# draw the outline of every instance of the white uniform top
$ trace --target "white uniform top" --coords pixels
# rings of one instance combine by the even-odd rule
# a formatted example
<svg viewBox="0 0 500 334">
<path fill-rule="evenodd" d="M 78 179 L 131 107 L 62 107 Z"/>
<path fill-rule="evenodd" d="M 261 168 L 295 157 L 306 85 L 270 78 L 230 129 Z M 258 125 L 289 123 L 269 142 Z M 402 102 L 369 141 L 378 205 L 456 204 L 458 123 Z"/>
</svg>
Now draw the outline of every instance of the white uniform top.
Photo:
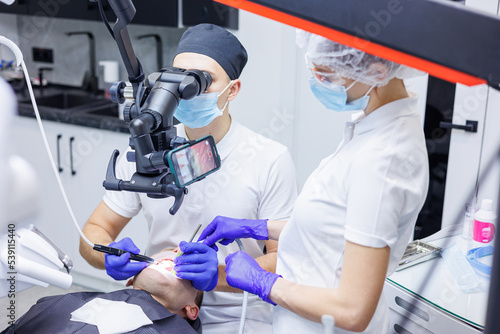
<svg viewBox="0 0 500 334">
<path fill-rule="evenodd" d="M 394 271 L 408 243 L 419 212 L 426 198 L 428 183 L 428 157 L 415 94 L 409 98 L 401 99 L 383 106 L 365 117 L 363 112 L 353 115 L 352 121 L 346 123 L 343 140 L 335 153 L 324 159 L 307 180 L 298 198 L 291 218 L 282 232 L 279 241 L 277 272 L 288 280 L 299 284 L 327 288 L 338 287 L 342 271 L 345 240 L 361 245 L 376 248 L 389 246 L 391 250 L 387 276 Z M 273 333 L 321 333 L 321 324 L 310 321 L 278 306 L 274 310 Z M 378 307 L 365 333 L 381 334 L 388 331 L 388 310 L 384 298 L 380 298 Z M 337 328 L 335 334 L 348 332 Z"/>
<path fill-rule="evenodd" d="M 153 254 L 165 248 L 176 248 L 181 240 L 188 240 L 199 223 L 203 224 L 202 230 L 218 215 L 240 218 L 259 219 L 289 219 L 297 195 L 295 173 L 292 159 L 286 147 L 252 131 L 233 120 L 228 132 L 216 146 L 222 162 L 221 168 L 201 181 L 188 186 L 189 190 L 178 212 L 173 216 L 168 212 L 174 201 L 172 197 L 164 199 L 151 199 L 145 194 L 107 191 L 103 199 L 106 205 L 119 215 L 132 218 L 142 210 L 149 225 L 150 235 L 147 248 L 147 254 Z M 204 334 L 211 333 L 210 328 L 215 326 L 213 333 L 235 333 L 239 327 L 242 301 L 242 293 L 206 292 L 200 312 Z M 256 296 L 249 297 L 246 329 L 265 327 L 271 332 L 272 307 Z M 135 163 L 127 162 L 124 156 L 119 159 L 116 169 L 117 178 L 129 181 L 135 170 Z M 263 255 L 264 242 L 251 239 L 242 239 L 246 252 L 255 258 Z M 225 264 L 225 256 L 240 249 L 235 242 L 227 246 L 218 245 L 219 249 L 218 254 L 220 264 Z M 177 126 L 178 136 L 186 137 L 184 126 Z"/>
</svg>

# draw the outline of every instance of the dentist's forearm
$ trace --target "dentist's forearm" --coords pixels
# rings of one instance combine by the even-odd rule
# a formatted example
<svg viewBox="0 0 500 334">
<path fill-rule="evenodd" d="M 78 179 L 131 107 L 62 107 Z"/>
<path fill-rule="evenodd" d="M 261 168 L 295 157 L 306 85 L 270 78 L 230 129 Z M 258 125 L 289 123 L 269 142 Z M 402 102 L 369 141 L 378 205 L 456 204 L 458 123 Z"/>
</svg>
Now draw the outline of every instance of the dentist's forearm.
<svg viewBox="0 0 500 334">
<path fill-rule="evenodd" d="M 278 240 L 281 233 L 287 222 L 288 221 L 278 221 L 274 220 L 274 221 L 269 220 L 267 224 L 268 231 L 270 240 Z"/>
<path fill-rule="evenodd" d="M 242 290 L 229 286 L 226 279 L 225 265 L 219 265 L 218 268 L 219 268 L 218 281 L 215 291 L 233 292 L 242 293 Z M 263 268 L 268 271 L 275 272 L 276 268 L 277 254 L 278 253 L 275 252 L 268 254 L 259 257 L 255 259 L 259 264 Z"/>
</svg>

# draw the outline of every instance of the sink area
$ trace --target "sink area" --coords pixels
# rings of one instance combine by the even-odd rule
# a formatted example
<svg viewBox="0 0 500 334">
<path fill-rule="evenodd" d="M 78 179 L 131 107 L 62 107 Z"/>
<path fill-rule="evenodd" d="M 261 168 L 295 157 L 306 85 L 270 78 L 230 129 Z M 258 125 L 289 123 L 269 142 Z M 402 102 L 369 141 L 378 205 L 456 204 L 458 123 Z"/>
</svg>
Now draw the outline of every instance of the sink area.
<svg viewBox="0 0 500 334">
<path fill-rule="evenodd" d="M 53 85 L 42 90 L 36 88 L 34 91 L 41 118 L 46 120 L 90 127 L 126 133 L 129 133 L 128 124 L 118 117 L 118 105 L 104 98 L 103 94 L 99 95 L 94 95 L 74 87 Z M 34 113 L 31 100 L 25 93 L 18 93 L 18 100 L 19 102 L 18 109 L 19 116 L 34 117 Z"/>
<path fill-rule="evenodd" d="M 107 104 L 111 103 L 111 102 L 102 98 L 76 92 L 59 92 L 59 93 L 36 97 L 36 100 L 39 107 L 45 107 L 59 109 L 70 109 L 83 107 L 92 105 L 93 106 L 97 104 Z M 21 101 L 21 103 L 31 103 L 28 99 L 27 101 Z"/>
<path fill-rule="evenodd" d="M 98 116 L 111 117 L 118 118 L 118 104 L 113 104 L 96 107 L 92 108 L 91 110 L 85 111 L 85 114 L 89 115 Z"/>
</svg>

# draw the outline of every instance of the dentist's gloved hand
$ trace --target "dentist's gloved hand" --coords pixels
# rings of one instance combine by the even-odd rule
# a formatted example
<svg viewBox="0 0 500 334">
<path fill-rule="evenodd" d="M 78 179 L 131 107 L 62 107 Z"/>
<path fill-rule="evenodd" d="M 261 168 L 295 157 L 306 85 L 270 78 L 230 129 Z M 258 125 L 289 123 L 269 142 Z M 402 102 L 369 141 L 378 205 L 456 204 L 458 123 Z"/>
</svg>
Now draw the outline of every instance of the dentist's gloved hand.
<svg viewBox="0 0 500 334">
<path fill-rule="evenodd" d="M 217 216 L 202 232 L 198 240 L 199 241 L 203 240 L 203 243 L 216 249 L 215 243 L 219 241 L 222 245 L 227 245 L 238 238 L 251 238 L 259 240 L 269 240 L 269 235 L 267 227 L 267 220 L 239 219 L 221 216 Z"/>
<path fill-rule="evenodd" d="M 174 259 L 175 266 L 174 269 L 177 273 L 177 277 L 184 279 L 191 280 L 193 287 L 198 290 L 209 291 L 213 290 L 216 287 L 218 279 L 218 266 L 217 251 L 202 243 L 197 243 L 193 242 L 189 243 L 183 241 L 179 244 L 180 250 L 184 253 Z"/>
<path fill-rule="evenodd" d="M 269 272 L 260 267 L 256 260 L 246 253 L 241 251 L 228 255 L 225 260 L 226 264 L 225 270 L 226 272 L 226 279 L 229 285 L 259 296 L 261 298 L 266 302 L 276 305 L 273 301 L 268 298 L 272 288 L 277 279 L 283 276 L 270 272 Z"/>
<path fill-rule="evenodd" d="M 149 264 L 145 262 L 133 262 L 129 261 L 130 255 L 129 253 L 125 253 L 120 256 L 105 254 L 105 266 L 107 274 L 116 280 L 124 280 L 129 278 L 133 276 L 141 271 Z M 140 250 L 133 242 L 130 238 L 127 237 L 117 242 L 113 242 L 107 246 L 117 248 L 136 254 L 140 254 Z"/>
</svg>

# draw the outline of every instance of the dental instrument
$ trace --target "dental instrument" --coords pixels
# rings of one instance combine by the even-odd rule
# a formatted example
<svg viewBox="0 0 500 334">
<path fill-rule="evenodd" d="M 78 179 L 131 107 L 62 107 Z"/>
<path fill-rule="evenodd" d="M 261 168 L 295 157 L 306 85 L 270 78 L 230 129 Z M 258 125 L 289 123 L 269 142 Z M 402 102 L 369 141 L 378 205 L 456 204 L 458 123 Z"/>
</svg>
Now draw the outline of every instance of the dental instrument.
<svg viewBox="0 0 500 334">
<path fill-rule="evenodd" d="M 248 299 L 248 293 L 247 291 L 243 291 L 243 295 L 242 310 L 240 319 L 240 323 L 239 334 L 243 334 L 244 332 L 246 318 Z M 238 245 L 241 251 L 245 251 L 245 249 L 243 244 L 240 239 L 235 239 L 235 241 Z"/>
<path fill-rule="evenodd" d="M 195 239 L 194 238 L 198 232 L 202 225 L 203 224 L 199 224 L 198 226 L 191 237 L 188 242 L 190 243 L 191 242 Z M 178 257 L 184 254 L 181 250 L 177 255 L 177 257 Z"/>
<path fill-rule="evenodd" d="M 121 256 L 122 254 L 129 253 L 130 255 L 130 260 L 140 261 L 144 262 L 155 263 L 154 259 L 144 255 L 131 253 L 131 252 L 116 248 L 97 244 L 94 244 L 93 249 L 100 252 L 106 253 L 112 255 Z"/>
</svg>

